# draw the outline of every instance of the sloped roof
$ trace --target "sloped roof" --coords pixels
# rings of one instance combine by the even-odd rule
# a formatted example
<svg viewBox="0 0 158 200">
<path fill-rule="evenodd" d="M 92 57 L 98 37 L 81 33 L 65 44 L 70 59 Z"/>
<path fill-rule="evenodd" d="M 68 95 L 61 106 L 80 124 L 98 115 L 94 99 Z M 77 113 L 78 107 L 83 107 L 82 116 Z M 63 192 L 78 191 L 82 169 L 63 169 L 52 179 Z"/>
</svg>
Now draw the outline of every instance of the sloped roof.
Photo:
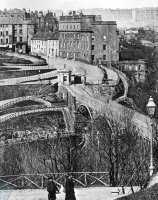
<svg viewBox="0 0 158 200">
<path fill-rule="evenodd" d="M 59 32 L 57 31 L 53 33 L 46 39 L 49 40 L 58 40 L 59 38 Z"/>
<path fill-rule="evenodd" d="M 25 20 L 23 20 L 19 17 L 11 17 L 7 16 L 9 17 L 0 17 L 0 24 L 27 24 L 23 21 Z"/>
<path fill-rule="evenodd" d="M 14 24 L 26 24 L 23 19 L 22 19 L 19 17 L 10 17 L 10 19 L 13 25 Z"/>
<path fill-rule="evenodd" d="M 0 24 L 11 24 L 10 17 L 0 17 Z"/>
<path fill-rule="evenodd" d="M 42 32 L 40 31 L 36 33 L 32 38 L 32 40 L 45 40 L 43 41 L 50 40 L 57 40 L 59 37 L 59 33 L 58 32 L 52 33 L 54 32 Z"/>
</svg>

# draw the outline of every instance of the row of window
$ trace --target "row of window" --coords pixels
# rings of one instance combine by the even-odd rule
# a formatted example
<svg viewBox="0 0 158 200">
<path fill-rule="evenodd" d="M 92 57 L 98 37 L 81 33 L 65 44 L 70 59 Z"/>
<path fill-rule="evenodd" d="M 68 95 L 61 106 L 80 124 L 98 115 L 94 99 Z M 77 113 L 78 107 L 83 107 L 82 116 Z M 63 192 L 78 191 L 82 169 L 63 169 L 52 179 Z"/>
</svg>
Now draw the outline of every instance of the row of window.
<svg viewBox="0 0 158 200">
<path fill-rule="evenodd" d="M 91 55 L 91 60 L 94 61 L 95 61 L 95 55 Z M 103 55 L 103 61 L 106 61 L 106 55 Z"/>
<path fill-rule="evenodd" d="M 21 29 L 19 29 L 19 34 L 22 34 L 23 32 L 23 30 Z M 15 29 L 14 32 L 16 35 L 18 33 L 17 29 Z"/>
<path fill-rule="evenodd" d="M 77 33 L 63 33 L 59 36 L 62 38 L 67 39 L 73 38 L 71 39 L 79 39 L 83 41 L 88 41 L 88 35 L 79 35 L 79 33 L 75 34 Z M 92 41 L 96 41 L 94 40 L 96 39 L 94 35 L 92 35 Z M 105 34 L 103 37 L 103 40 L 106 40 L 107 38 Z"/>
<path fill-rule="evenodd" d="M 20 42 L 24 41 L 22 39 L 22 37 L 19 37 L 19 41 L 18 39 L 18 37 L 14 37 L 14 42 L 16 42 L 20 41 Z"/>
<path fill-rule="evenodd" d="M 93 44 L 91 49 L 94 51 L 95 49 L 95 44 L 94 46 Z M 106 50 L 106 45 L 103 45 L 103 50 Z"/>
<path fill-rule="evenodd" d="M 0 27 L 8 27 L 8 24 L 4 25 L 1 24 Z"/>
<path fill-rule="evenodd" d="M 8 31 L 1 31 L 0 34 L 1 36 L 8 35 Z"/>
<path fill-rule="evenodd" d="M 66 49 L 73 48 L 75 50 L 79 49 L 80 47 L 82 51 L 86 50 L 87 52 L 89 50 L 89 46 L 84 44 L 79 44 L 79 42 L 75 42 L 69 41 L 71 42 L 66 42 L 60 43 L 60 48 L 63 49 L 61 48 Z"/>
<path fill-rule="evenodd" d="M 88 41 L 88 35 L 81 35 L 78 33 L 68 33 L 66 34 L 64 33 L 60 35 L 61 38 L 68 39 L 72 39 L 70 38 L 75 39 L 79 39 L 83 41 Z"/>
<path fill-rule="evenodd" d="M 7 37 L 4 41 L 4 39 L 0 39 L 0 43 L 9 43 L 9 39 Z"/>
<path fill-rule="evenodd" d="M 60 57 L 75 58 L 88 59 L 89 55 L 88 54 L 84 54 L 79 52 L 68 52 L 62 51 L 64 52 L 60 51 Z M 95 55 L 91 55 L 92 62 L 93 61 L 95 61 Z M 103 60 L 106 61 L 106 55 L 103 55 Z"/>
<path fill-rule="evenodd" d="M 34 43 L 35 45 L 38 44 L 45 45 L 45 42 L 47 41 L 39 40 L 31 40 L 33 45 Z"/>
<path fill-rule="evenodd" d="M 51 40 L 49 40 L 49 46 L 52 46 L 50 45 L 54 46 L 55 44 L 58 45 L 58 41 L 56 40 L 57 41 Z"/>
<path fill-rule="evenodd" d="M 78 58 L 84 59 L 88 59 L 89 55 L 87 54 L 83 54 L 82 52 L 82 54 L 79 52 L 68 52 L 62 51 L 64 52 L 60 51 L 60 57 L 65 57 L 74 59 L 72 58 L 76 58 L 80 59 Z"/>
<path fill-rule="evenodd" d="M 59 26 L 60 30 L 79 30 L 80 28 L 80 26 L 78 25 L 61 25 Z"/>
<path fill-rule="evenodd" d="M 1 24 L 0 27 L 8 27 L 8 24 L 3 25 L 5 24 Z M 18 24 L 20 25 L 14 25 L 14 27 L 22 27 L 22 24 Z"/>
</svg>

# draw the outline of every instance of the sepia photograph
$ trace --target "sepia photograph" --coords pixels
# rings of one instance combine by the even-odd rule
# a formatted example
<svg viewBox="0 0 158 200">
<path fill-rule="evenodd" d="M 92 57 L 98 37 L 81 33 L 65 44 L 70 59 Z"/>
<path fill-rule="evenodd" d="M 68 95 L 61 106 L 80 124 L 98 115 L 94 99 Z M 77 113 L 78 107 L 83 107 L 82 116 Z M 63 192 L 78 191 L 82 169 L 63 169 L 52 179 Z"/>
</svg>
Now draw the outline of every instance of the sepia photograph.
<svg viewBox="0 0 158 200">
<path fill-rule="evenodd" d="M 158 56 L 158 0 L 79 0 L 0 0 L 0 200 L 158 200 Z"/>
</svg>

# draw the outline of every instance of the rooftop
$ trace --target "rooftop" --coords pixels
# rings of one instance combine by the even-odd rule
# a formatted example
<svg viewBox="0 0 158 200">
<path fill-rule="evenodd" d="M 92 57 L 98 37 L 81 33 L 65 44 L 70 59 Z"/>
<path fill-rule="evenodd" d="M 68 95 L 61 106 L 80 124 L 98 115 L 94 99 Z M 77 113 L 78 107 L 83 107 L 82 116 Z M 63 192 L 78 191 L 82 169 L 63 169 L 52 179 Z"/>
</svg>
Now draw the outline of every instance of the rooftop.
<svg viewBox="0 0 158 200">
<path fill-rule="evenodd" d="M 51 40 L 58 40 L 59 38 L 59 32 L 42 32 L 40 31 L 36 33 L 32 38 L 32 40 L 44 40 L 42 41 Z"/>
<path fill-rule="evenodd" d="M 25 21 L 22 21 L 24 20 L 19 17 L 11 17 L 7 16 L 9 17 L 0 17 L 0 24 L 26 24 Z"/>
</svg>

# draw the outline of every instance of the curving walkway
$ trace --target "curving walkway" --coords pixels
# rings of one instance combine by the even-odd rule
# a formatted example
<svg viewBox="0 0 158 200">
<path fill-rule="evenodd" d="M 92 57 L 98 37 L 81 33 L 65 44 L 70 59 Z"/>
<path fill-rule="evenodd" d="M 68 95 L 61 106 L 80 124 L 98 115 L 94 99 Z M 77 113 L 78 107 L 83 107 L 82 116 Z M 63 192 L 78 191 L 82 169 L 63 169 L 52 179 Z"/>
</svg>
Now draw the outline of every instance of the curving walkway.
<svg viewBox="0 0 158 200">
<path fill-rule="evenodd" d="M 52 104 L 49 102 L 40 97 L 36 96 L 23 96 L 25 97 L 20 97 L 12 99 L 4 100 L 5 101 L 0 101 L 0 110 L 2 110 L 6 108 L 11 107 L 11 106 L 16 104 L 20 102 L 29 101 L 29 100 L 43 104 L 47 107 L 51 107 Z"/>
<path fill-rule="evenodd" d="M 70 130 L 70 126 L 71 128 L 72 124 L 70 124 L 66 117 L 67 117 L 68 114 L 66 113 L 68 112 L 67 109 L 63 108 L 63 105 L 62 107 L 50 108 L 45 108 L 32 110 L 28 110 L 17 112 L 11 113 L 4 115 L 0 116 L 0 123 L 4 122 L 13 118 L 16 118 L 17 117 L 26 115 L 31 114 L 45 112 L 49 112 L 58 111 L 62 112 L 64 119 L 64 120 L 66 127 L 66 131 Z"/>
<path fill-rule="evenodd" d="M 26 82 L 37 81 L 41 80 L 42 82 L 42 79 L 47 79 L 56 78 L 55 80 L 51 80 L 54 82 L 55 85 L 57 82 L 57 71 L 51 71 L 53 72 L 49 72 L 37 75 L 24 77 L 16 78 L 8 79 L 4 79 L 0 80 L 0 85 L 12 85 L 24 83 Z M 34 83 L 35 85 L 35 82 Z"/>
</svg>

